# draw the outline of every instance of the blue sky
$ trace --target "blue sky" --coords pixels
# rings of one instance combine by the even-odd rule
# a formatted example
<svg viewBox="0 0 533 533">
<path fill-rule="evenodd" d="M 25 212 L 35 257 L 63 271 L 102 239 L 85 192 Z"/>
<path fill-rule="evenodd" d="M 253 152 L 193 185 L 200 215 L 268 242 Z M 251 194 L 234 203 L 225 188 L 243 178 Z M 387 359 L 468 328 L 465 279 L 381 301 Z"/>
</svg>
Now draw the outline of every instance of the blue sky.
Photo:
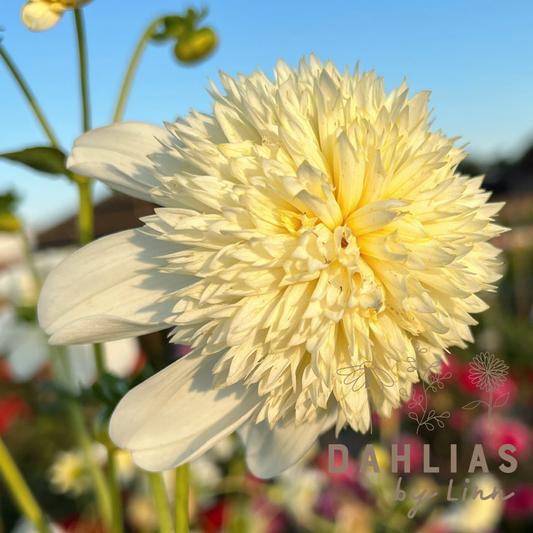
<svg viewBox="0 0 533 533">
<path fill-rule="evenodd" d="M 150 46 L 139 71 L 125 118 L 160 124 L 186 113 L 190 107 L 209 112 L 211 100 L 205 90 L 208 76 L 216 81 L 220 69 L 234 76 L 238 72 L 248 74 L 258 66 L 269 75 L 279 56 L 292 65 L 303 55 L 315 52 L 323 62 L 330 57 L 339 68 L 360 61 L 362 70 L 376 69 L 390 91 L 406 77 L 412 92 L 431 89 L 435 126 L 450 136 L 461 136 L 473 155 L 484 160 L 519 155 L 533 140 L 533 70 L 530 66 L 533 55 L 533 3 L 525 1 L 459 0 L 318 0 L 210 0 L 208 21 L 220 34 L 220 49 L 210 60 L 193 68 L 184 68 L 172 60 L 169 46 Z M 80 132 L 81 119 L 77 79 L 73 14 L 69 12 L 55 29 L 34 35 L 23 27 L 19 15 L 23 0 L 2 1 L 0 24 L 5 29 L 3 41 L 32 86 L 66 150 Z M 109 123 L 128 56 L 146 25 L 158 15 L 182 12 L 189 4 L 176 0 L 96 0 L 84 9 L 88 31 L 94 127 Z M 43 229 L 76 211 L 76 190 L 60 178 L 53 180 L 0 161 L 0 191 L 14 186 L 23 197 L 20 213 L 35 230 Z M 0 63 L 0 152 L 45 143 L 45 138 L 4 66 Z M 105 194 L 101 186 L 97 194 Z"/>
</svg>

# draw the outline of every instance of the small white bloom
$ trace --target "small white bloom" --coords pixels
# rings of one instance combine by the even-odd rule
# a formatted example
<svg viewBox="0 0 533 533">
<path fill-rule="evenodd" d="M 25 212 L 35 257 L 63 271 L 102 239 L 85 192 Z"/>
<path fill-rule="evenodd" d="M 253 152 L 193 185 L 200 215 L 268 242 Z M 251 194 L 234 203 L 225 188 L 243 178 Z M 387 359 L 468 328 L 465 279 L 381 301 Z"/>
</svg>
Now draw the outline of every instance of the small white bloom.
<svg viewBox="0 0 533 533">
<path fill-rule="evenodd" d="M 418 379 L 407 360 L 416 356 L 413 343 L 420 342 L 430 363 L 441 358 L 444 349 L 473 340 L 468 326 L 477 323 L 470 315 L 488 307 L 476 294 L 491 288 L 500 275 L 496 270 L 498 250 L 487 241 L 504 230 L 492 222 L 501 205 L 486 203 L 490 195 L 481 188 L 482 177 L 470 178 L 455 171 L 465 153 L 440 132 L 430 131 L 427 91 L 409 98 L 406 83 L 388 94 L 374 73 L 340 74 L 330 61 L 324 66 L 313 56 L 293 70 L 280 60 L 273 81 L 260 72 L 234 79 L 221 73 L 225 95 L 212 86 L 213 115 L 194 112 L 163 129 L 146 124 L 124 123 L 94 130 L 77 139 L 67 166 L 76 173 L 99 179 L 119 191 L 161 204 L 142 229 L 123 232 L 99 240 L 72 255 L 50 275 L 40 297 L 40 323 L 55 344 L 106 341 L 173 327 L 173 342 L 193 345 L 193 351 L 128 394 L 118 405 L 109 428 L 116 445 L 132 450 L 135 463 L 149 470 L 165 470 L 194 459 L 237 428 L 245 442 L 247 463 L 257 477 L 272 477 L 294 464 L 323 432 L 335 425 L 365 431 L 369 428 L 369 403 L 384 418 L 400 405 L 400 390 Z M 391 376 L 392 386 L 351 389 L 337 371 L 367 362 Z"/>
<path fill-rule="evenodd" d="M 49 478 L 54 492 L 62 494 L 70 493 L 74 496 L 78 496 L 91 488 L 92 484 L 92 479 L 84 456 L 82 452 L 78 450 L 66 451 L 58 453 L 52 466 L 49 472 Z"/>
<path fill-rule="evenodd" d="M 93 0 L 30 0 L 22 7 L 21 17 L 25 26 L 32 31 L 37 32 L 45 31 L 55 26 L 61 19 L 65 11 L 86 5 Z"/>
</svg>

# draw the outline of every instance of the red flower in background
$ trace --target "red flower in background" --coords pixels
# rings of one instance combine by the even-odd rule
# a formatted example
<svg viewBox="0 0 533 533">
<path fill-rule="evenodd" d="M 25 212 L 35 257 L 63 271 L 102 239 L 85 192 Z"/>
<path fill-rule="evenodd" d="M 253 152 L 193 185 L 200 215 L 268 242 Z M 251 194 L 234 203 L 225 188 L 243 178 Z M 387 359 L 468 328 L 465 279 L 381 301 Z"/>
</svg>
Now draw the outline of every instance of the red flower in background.
<svg viewBox="0 0 533 533">
<path fill-rule="evenodd" d="M 32 415 L 32 410 L 27 402 L 15 395 L 11 395 L 0 399 L 0 435 L 5 434 L 18 419 L 30 419 Z"/>
<path fill-rule="evenodd" d="M 527 484 L 512 488 L 510 491 L 515 493 L 513 497 L 509 498 L 505 503 L 504 514 L 509 521 L 518 522 L 530 518 L 533 514 L 533 484 Z"/>
<path fill-rule="evenodd" d="M 493 431 L 491 435 L 490 430 L 489 421 L 487 416 L 479 417 L 474 426 L 474 433 L 480 437 L 484 448 L 491 457 L 498 458 L 499 448 L 505 444 L 511 444 L 516 448 L 516 452 L 513 454 L 517 459 L 521 459 L 529 455 L 533 441 L 533 435 L 529 427 L 522 422 L 516 419 L 507 419 L 499 417 L 493 417 Z"/>
<path fill-rule="evenodd" d="M 398 455 L 400 456 L 404 455 L 405 445 L 410 445 L 410 473 L 413 474 L 422 471 L 423 463 L 423 452 L 424 442 L 417 435 L 409 434 L 402 434 L 398 440 Z M 398 473 L 404 473 L 404 469 L 405 463 L 402 461 L 398 461 Z"/>
</svg>

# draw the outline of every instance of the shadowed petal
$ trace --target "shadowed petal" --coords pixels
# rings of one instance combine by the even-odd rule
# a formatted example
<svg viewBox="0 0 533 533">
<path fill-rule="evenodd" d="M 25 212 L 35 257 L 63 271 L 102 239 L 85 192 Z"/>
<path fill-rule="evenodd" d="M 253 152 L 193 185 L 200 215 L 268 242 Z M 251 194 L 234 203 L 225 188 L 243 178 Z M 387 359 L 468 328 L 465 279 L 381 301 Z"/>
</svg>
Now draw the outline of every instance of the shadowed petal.
<svg viewBox="0 0 533 533">
<path fill-rule="evenodd" d="M 266 420 L 258 424 L 246 424 L 238 431 L 246 447 L 246 461 L 249 468 L 255 476 L 264 479 L 276 476 L 297 462 L 309 449 L 320 435 L 332 427 L 336 419 L 336 409 L 327 411 L 322 409 L 318 414 L 317 419 L 312 422 L 304 423 L 297 427 L 293 424 L 282 428 L 281 421 L 271 430 Z"/>
<path fill-rule="evenodd" d="M 213 367 L 219 358 L 211 356 L 200 356 L 197 352 L 192 352 L 128 393 L 119 404 L 112 417 L 110 425 L 110 436 L 117 446 L 131 450 L 134 461 L 142 468 L 153 471 L 167 470 L 187 462 L 197 457 L 240 426 L 250 417 L 257 408 L 260 400 L 254 386 L 247 388 L 241 385 L 236 385 L 219 390 L 213 390 Z"/>
<path fill-rule="evenodd" d="M 160 256 L 181 250 L 179 245 L 155 239 L 137 230 L 128 230 L 98 240 L 71 255 L 50 273 L 45 282 L 39 301 L 38 311 L 41 327 L 50 335 L 52 344 L 75 344 L 101 342 L 140 335 L 166 328 L 165 319 L 171 316 L 174 301 L 158 301 L 161 297 L 195 281 L 195 277 L 161 273 L 158 269 L 167 263 Z"/>
</svg>

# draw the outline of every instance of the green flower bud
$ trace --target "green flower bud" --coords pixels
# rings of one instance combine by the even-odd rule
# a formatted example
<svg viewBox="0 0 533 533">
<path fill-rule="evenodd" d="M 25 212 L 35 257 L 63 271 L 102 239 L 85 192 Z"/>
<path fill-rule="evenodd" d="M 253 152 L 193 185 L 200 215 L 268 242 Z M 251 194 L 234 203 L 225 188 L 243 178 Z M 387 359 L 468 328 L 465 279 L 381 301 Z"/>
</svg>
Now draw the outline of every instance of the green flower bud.
<svg viewBox="0 0 533 533">
<path fill-rule="evenodd" d="M 206 57 L 214 48 L 217 43 L 216 35 L 212 29 L 206 27 L 201 29 L 189 32 L 178 39 L 175 48 L 175 56 L 180 62 L 189 63 L 196 62 Z"/>
</svg>

